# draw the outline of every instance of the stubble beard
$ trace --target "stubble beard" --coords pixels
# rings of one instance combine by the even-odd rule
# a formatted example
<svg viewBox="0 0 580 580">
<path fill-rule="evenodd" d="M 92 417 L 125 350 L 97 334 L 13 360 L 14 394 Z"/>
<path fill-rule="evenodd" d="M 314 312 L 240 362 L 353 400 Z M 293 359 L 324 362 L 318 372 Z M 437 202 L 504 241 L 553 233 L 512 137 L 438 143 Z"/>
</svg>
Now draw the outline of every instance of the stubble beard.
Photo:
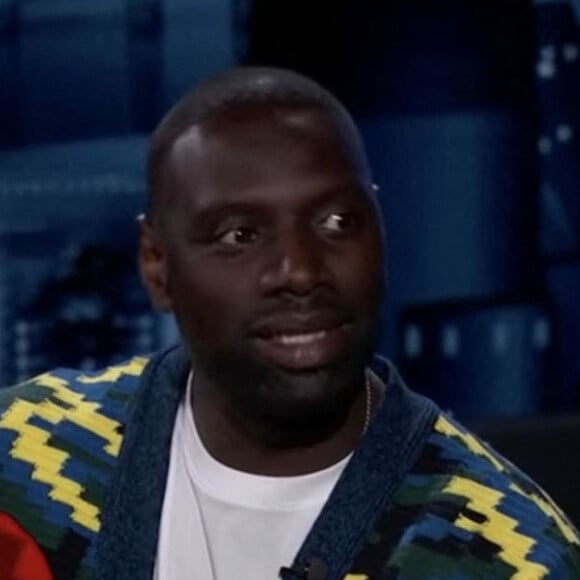
<svg viewBox="0 0 580 580">
<path fill-rule="evenodd" d="M 237 427 L 258 444 L 271 449 L 285 449 L 310 446 L 329 438 L 343 426 L 357 397 L 364 391 L 365 379 L 365 368 L 371 359 L 376 341 L 377 327 L 368 328 L 352 341 L 344 356 L 321 368 L 298 372 L 282 369 L 257 358 L 248 353 L 227 351 L 196 351 L 195 363 L 219 390 L 225 403 L 224 410 Z"/>
</svg>

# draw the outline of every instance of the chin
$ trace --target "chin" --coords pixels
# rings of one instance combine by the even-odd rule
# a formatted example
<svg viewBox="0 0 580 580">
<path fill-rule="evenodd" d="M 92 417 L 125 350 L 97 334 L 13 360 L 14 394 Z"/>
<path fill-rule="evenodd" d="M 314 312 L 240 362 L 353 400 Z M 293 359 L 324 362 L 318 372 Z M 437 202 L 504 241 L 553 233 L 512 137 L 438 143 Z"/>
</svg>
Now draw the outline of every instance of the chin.
<svg viewBox="0 0 580 580">
<path fill-rule="evenodd" d="M 262 424 L 270 435 L 271 442 L 279 446 L 291 446 L 312 444 L 329 437 L 343 425 L 347 418 L 351 408 L 362 388 L 361 381 L 364 365 L 345 373 L 341 365 L 337 366 L 341 368 L 329 367 L 300 371 L 277 369 L 259 385 L 246 401 L 251 404 L 247 409 L 253 416 L 255 420 Z"/>
<path fill-rule="evenodd" d="M 328 438 L 344 424 L 354 402 L 364 387 L 364 370 L 373 351 L 360 340 L 323 366 L 303 369 L 288 368 L 263 359 L 248 352 L 223 351 L 219 354 L 214 351 L 206 357 L 198 357 L 198 362 L 208 370 L 216 388 L 220 387 L 239 423 L 252 423 L 261 434 L 261 441 L 273 447 L 291 447 L 310 445 Z"/>
</svg>

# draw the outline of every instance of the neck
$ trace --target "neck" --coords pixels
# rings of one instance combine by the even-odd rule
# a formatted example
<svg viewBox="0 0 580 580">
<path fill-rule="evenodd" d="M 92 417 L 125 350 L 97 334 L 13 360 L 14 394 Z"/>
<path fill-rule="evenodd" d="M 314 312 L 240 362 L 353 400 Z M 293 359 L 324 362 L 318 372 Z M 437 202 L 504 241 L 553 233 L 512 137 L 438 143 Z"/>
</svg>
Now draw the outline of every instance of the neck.
<svg viewBox="0 0 580 580">
<path fill-rule="evenodd" d="M 245 472 L 271 476 L 290 476 L 311 473 L 333 465 L 345 457 L 357 447 L 365 430 L 372 411 L 372 401 L 378 401 L 379 386 L 375 377 L 370 380 L 368 389 L 362 389 L 350 408 L 345 421 L 329 436 L 311 443 L 286 447 L 278 447 L 272 446 L 263 426 L 241 417 L 225 401 L 214 395 L 220 391 L 204 383 L 203 378 L 196 376 L 192 391 L 192 398 L 196 401 L 193 408 L 197 429 L 201 439 L 208 452 L 217 460 L 230 467 Z"/>
</svg>

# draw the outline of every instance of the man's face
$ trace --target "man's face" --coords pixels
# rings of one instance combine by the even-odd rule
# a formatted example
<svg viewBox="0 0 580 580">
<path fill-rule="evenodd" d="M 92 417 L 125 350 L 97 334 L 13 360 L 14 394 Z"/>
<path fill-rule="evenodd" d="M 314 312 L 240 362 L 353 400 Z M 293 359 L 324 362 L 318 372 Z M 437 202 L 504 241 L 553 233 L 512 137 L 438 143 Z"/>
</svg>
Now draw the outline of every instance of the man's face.
<svg viewBox="0 0 580 580">
<path fill-rule="evenodd" d="M 328 114 L 315 108 L 300 109 L 258 106 L 245 108 L 202 122 L 177 140 L 166 163 L 163 217 L 159 240 L 162 295 L 157 301 L 172 310 L 192 355 L 196 372 L 217 386 L 236 409 L 276 423 L 335 412 L 343 415 L 360 390 L 362 371 L 373 349 L 377 327 L 383 264 L 380 229 L 366 169 L 360 165 Z"/>
</svg>

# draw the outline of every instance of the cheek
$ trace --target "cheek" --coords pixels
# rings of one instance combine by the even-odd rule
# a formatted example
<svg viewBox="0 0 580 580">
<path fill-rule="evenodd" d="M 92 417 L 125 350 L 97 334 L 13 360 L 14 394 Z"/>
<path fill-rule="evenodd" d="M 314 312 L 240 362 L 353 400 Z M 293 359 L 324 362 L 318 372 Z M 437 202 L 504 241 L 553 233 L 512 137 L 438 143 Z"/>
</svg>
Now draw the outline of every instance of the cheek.
<svg viewBox="0 0 580 580">
<path fill-rule="evenodd" d="M 216 268 L 209 264 L 190 262 L 189 267 L 182 263 L 170 266 L 168 270 L 168 283 L 173 302 L 175 316 L 183 334 L 191 340 L 212 342 L 219 337 L 223 338 L 236 333 L 236 329 L 244 318 L 244 312 L 251 300 L 249 294 L 247 276 L 245 277 L 234 268 Z"/>
<path fill-rule="evenodd" d="M 382 246 L 369 239 L 368 243 L 353 247 L 348 253 L 335 263 L 335 271 L 336 279 L 341 281 L 343 292 L 347 292 L 359 309 L 367 310 L 372 307 L 380 295 L 383 283 L 384 268 Z"/>
</svg>

